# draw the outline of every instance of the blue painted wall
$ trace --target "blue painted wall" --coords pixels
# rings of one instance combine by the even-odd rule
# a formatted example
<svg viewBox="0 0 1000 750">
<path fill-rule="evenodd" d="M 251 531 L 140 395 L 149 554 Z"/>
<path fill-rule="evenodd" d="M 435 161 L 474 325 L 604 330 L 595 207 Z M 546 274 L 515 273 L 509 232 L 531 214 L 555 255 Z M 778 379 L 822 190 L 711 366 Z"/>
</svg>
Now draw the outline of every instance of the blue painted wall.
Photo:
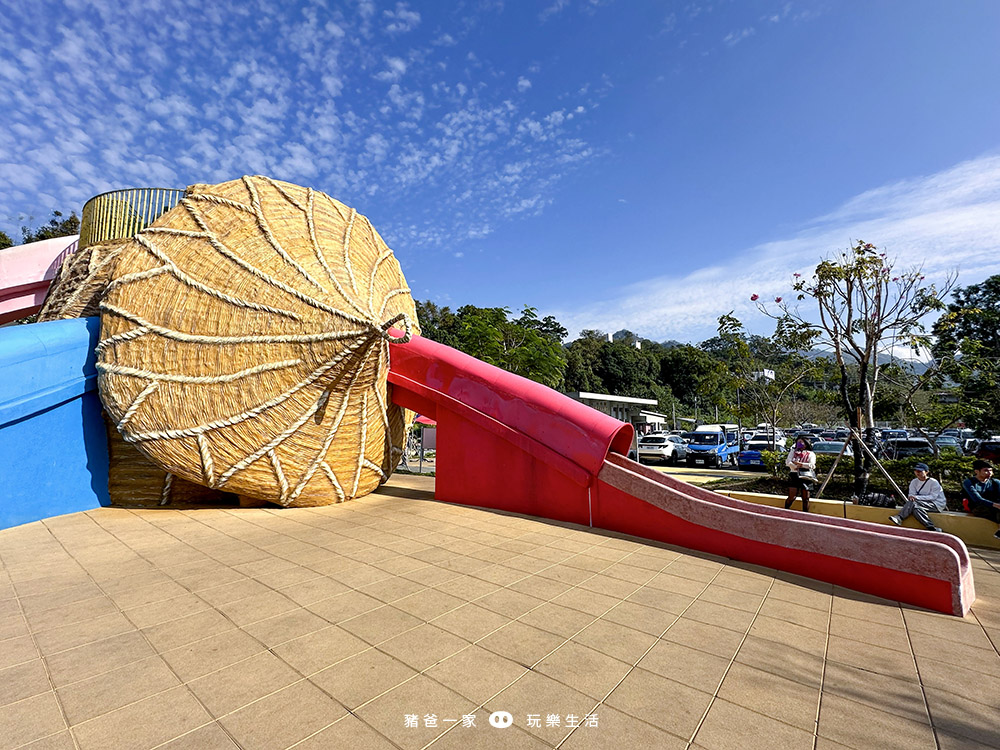
<svg viewBox="0 0 1000 750">
<path fill-rule="evenodd" d="M 101 324 L 97 317 L 0 327 L 0 529 L 58 515 L 108 505 L 108 448 L 98 395 L 94 352 Z"/>
</svg>

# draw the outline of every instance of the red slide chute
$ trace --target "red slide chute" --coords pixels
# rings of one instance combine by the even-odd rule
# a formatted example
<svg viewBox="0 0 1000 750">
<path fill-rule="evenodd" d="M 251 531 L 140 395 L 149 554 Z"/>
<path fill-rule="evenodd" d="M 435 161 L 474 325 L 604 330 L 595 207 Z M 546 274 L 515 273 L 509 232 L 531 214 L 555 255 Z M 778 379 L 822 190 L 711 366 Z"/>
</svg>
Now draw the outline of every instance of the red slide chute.
<svg viewBox="0 0 1000 750">
<path fill-rule="evenodd" d="M 390 376 L 393 401 L 438 422 L 435 495 L 438 500 L 526 514 L 631 534 L 782 570 L 942 612 L 964 615 L 975 599 L 971 566 L 965 544 L 953 536 L 783 510 L 732 499 L 672 479 L 625 458 L 633 440 L 633 428 L 548 388 L 421 337 L 415 337 L 407 344 L 392 344 Z"/>
</svg>

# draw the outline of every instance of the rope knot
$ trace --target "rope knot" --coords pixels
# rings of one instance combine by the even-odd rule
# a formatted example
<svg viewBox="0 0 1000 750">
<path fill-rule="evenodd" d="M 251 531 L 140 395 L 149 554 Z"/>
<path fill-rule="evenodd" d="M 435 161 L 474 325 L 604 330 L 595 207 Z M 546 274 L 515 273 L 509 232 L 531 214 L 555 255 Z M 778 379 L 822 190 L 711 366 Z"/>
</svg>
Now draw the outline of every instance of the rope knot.
<svg viewBox="0 0 1000 750">
<path fill-rule="evenodd" d="M 400 313 L 382 324 L 378 330 L 383 339 L 391 343 L 408 343 L 412 337 L 412 322 L 409 316 L 405 313 Z M 403 322 L 404 334 L 402 337 L 394 337 L 388 333 L 388 329 L 396 323 L 401 321 Z"/>
</svg>

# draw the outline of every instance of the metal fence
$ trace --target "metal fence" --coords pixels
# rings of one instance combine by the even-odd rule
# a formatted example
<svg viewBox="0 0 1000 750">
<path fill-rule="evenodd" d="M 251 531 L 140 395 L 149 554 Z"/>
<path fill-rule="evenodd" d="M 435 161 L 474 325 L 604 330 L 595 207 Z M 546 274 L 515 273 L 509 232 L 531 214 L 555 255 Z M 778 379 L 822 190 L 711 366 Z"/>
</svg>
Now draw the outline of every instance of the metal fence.
<svg viewBox="0 0 1000 750">
<path fill-rule="evenodd" d="M 95 196 L 86 203 L 82 212 L 79 245 L 81 249 L 103 241 L 132 236 L 153 222 L 158 217 L 178 204 L 184 194 L 184 190 L 160 188 L 137 188 L 112 191 Z"/>
</svg>

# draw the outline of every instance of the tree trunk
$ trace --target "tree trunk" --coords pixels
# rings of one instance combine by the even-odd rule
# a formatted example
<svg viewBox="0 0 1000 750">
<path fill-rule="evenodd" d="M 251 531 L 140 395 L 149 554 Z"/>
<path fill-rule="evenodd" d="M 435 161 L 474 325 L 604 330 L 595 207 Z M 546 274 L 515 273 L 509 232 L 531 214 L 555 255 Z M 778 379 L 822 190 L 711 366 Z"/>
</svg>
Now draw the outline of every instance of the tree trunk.
<svg viewBox="0 0 1000 750">
<path fill-rule="evenodd" d="M 858 401 L 858 407 L 855 419 L 857 420 L 857 415 L 862 415 L 866 424 L 863 435 L 863 439 L 866 445 L 874 452 L 875 448 L 874 441 L 873 407 L 869 385 L 867 381 L 868 367 L 868 361 L 862 361 L 859 366 Z M 872 461 L 868 452 L 863 450 L 855 455 L 854 482 L 854 494 L 860 497 L 866 492 Z M 859 430 L 862 425 L 858 425 Z"/>
<path fill-rule="evenodd" d="M 854 494 L 860 498 L 866 489 L 865 470 L 863 463 L 864 452 L 855 435 L 860 435 L 861 426 L 859 422 L 860 410 L 855 408 L 850 395 L 849 382 L 849 375 L 846 363 L 839 361 L 840 376 L 839 391 L 848 422 L 852 432 L 851 441 L 854 458 Z"/>
</svg>

